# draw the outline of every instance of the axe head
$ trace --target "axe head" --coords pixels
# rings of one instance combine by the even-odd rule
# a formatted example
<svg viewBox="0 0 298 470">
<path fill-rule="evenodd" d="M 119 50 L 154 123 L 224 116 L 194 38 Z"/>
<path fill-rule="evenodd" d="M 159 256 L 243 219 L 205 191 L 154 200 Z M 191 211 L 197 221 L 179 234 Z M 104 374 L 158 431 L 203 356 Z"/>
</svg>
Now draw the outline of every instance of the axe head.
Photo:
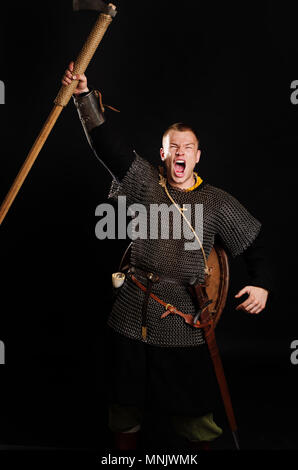
<svg viewBox="0 0 298 470">
<path fill-rule="evenodd" d="M 109 15 L 113 17 L 117 15 L 116 7 L 112 4 L 111 3 L 107 4 L 102 0 L 73 0 L 73 7 L 74 11 L 87 10 L 94 10 L 100 13 L 103 13 Z"/>
</svg>

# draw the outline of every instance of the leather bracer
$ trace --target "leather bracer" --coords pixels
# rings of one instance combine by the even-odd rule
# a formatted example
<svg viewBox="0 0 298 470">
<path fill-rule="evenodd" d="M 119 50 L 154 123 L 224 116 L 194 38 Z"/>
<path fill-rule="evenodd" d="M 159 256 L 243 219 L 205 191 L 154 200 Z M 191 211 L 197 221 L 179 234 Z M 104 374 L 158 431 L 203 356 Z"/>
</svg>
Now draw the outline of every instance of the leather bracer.
<svg viewBox="0 0 298 470">
<path fill-rule="evenodd" d="M 83 96 L 79 95 L 77 96 L 73 95 L 74 102 L 76 107 L 82 124 L 86 134 L 87 135 L 95 128 L 99 126 L 105 122 L 104 109 L 101 100 L 101 94 L 96 90 L 92 90 Z"/>
</svg>

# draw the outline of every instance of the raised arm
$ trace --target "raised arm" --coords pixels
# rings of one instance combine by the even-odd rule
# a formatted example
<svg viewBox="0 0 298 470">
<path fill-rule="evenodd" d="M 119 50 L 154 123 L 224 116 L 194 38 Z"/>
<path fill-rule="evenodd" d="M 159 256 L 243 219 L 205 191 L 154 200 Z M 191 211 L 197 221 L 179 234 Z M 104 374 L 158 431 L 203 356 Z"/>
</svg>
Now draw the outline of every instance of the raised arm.
<svg viewBox="0 0 298 470">
<path fill-rule="evenodd" d="M 87 78 L 84 74 L 73 76 L 73 62 L 71 62 L 66 70 L 62 79 L 62 84 L 69 85 L 74 78 L 80 80 L 73 96 L 76 107 L 88 141 L 97 157 L 108 170 L 113 178 L 121 181 L 134 160 L 135 156 L 132 145 L 128 143 L 125 132 L 122 118 L 120 113 L 103 104 L 101 94 L 96 90 L 91 90 L 88 86 Z"/>
</svg>

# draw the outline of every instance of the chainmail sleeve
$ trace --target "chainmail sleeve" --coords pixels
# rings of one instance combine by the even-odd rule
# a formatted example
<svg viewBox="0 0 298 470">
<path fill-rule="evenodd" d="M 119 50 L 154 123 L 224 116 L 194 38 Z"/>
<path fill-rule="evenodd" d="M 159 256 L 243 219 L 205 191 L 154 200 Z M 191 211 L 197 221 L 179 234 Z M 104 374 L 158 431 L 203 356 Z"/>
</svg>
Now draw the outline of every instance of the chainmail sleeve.
<svg viewBox="0 0 298 470">
<path fill-rule="evenodd" d="M 149 185 L 155 184 L 158 180 L 158 170 L 146 160 L 140 156 L 134 151 L 135 158 L 124 177 L 121 181 L 113 180 L 109 194 L 109 198 L 117 199 L 118 196 L 126 196 L 126 200 L 128 205 L 135 203 L 141 203 L 144 201 L 144 197 L 147 192 Z"/>
<path fill-rule="evenodd" d="M 217 215 L 217 233 L 232 257 L 235 257 L 243 252 L 253 243 L 259 232 L 261 227 L 261 223 L 249 213 L 247 209 L 236 199 L 228 193 L 222 190 L 217 190 L 217 194 L 220 199 L 219 209 Z"/>
</svg>

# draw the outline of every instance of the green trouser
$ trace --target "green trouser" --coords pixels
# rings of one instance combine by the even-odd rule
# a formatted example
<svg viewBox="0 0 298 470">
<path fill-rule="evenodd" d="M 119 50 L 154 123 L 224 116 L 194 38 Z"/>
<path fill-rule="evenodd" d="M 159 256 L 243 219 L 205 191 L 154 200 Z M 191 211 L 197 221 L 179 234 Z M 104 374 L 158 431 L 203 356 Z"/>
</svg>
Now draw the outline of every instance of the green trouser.
<svg viewBox="0 0 298 470">
<path fill-rule="evenodd" d="M 171 417 L 172 423 L 176 433 L 192 441 L 212 441 L 221 435 L 223 431 L 216 424 L 213 419 L 213 413 L 209 413 L 201 417 L 173 416 Z M 125 432 L 141 423 L 142 419 L 142 413 L 139 408 L 132 406 L 122 406 L 114 404 L 109 407 L 109 427 L 112 432 Z"/>
</svg>

